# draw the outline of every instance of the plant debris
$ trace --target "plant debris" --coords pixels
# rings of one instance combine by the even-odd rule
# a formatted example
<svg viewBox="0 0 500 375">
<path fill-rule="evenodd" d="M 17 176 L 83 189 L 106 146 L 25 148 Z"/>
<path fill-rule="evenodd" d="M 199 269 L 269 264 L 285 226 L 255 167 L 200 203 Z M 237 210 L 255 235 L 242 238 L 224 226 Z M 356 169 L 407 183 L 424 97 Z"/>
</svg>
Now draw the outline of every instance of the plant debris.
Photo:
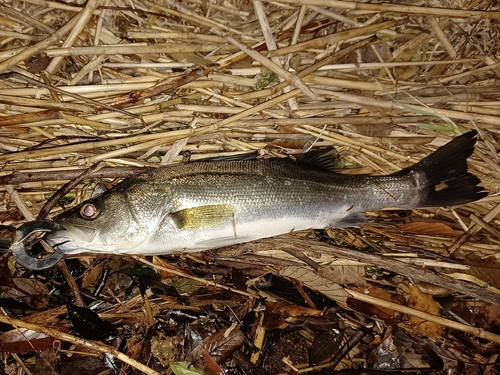
<svg viewBox="0 0 500 375">
<path fill-rule="evenodd" d="M 500 8 L 493 2 L 460 3 L 444 0 L 404 4 L 321 0 L 227 0 L 201 1 L 98 0 L 57 2 L 7 0 L 0 4 L 0 217 L 2 250 L 11 239 L 13 228 L 39 217 L 48 219 L 86 199 L 102 184 L 109 186 L 144 169 L 193 160 L 249 155 L 263 157 L 293 156 L 318 147 L 335 147 L 335 167 L 339 173 L 387 174 L 409 166 L 463 132 L 474 128 L 480 135 L 468 168 L 481 179 L 490 196 L 465 206 L 424 210 L 368 212 L 369 224 L 357 228 L 306 231 L 207 252 L 157 257 L 68 256 L 63 264 L 45 271 L 24 270 L 4 249 L 0 257 L 0 319 L 1 373 L 78 374 L 118 373 L 231 374 L 383 374 L 499 374 L 500 282 L 498 277 L 500 233 L 499 99 Z M 39 243 L 31 250 L 44 252 Z"/>
</svg>

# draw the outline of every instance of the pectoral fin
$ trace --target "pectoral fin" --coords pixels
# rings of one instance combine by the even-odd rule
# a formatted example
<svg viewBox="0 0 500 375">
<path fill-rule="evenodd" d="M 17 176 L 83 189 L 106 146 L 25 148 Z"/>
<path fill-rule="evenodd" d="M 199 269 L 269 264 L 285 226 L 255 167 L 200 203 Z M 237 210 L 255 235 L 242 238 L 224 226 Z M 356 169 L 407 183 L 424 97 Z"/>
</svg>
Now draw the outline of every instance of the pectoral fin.
<svg viewBox="0 0 500 375">
<path fill-rule="evenodd" d="M 221 204 L 219 205 L 208 205 L 189 208 L 178 211 L 174 213 L 170 214 L 177 227 L 180 229 L 200 229 L 216 227 L 231 220 L 234 231 L 235 225 L 234 217 L 235 213 L 235 207 L 227 204 Z"/>
</svg>

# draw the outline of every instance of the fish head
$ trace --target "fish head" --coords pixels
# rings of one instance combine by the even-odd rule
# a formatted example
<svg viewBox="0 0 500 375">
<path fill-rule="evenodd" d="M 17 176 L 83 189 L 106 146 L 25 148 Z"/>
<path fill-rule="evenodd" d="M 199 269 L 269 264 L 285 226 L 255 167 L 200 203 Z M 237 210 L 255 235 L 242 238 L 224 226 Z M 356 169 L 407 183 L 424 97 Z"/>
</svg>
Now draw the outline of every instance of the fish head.
<svg viewBox="0 0 500 375">
<path fill-rule="evenodd" d="M 55 222 L 65 229 L 52 232 L 44 238 L 52 246 L 62 249 L 67 254 L 87 252 L 107 253 L 124 252 L 139 245 L 143 242 L 146 235 L 144 228 L 136 221 L 127 197 L 119 191 L 109 191 L 96 198 L 88 200 L 54 218 Z"/>
</svg>

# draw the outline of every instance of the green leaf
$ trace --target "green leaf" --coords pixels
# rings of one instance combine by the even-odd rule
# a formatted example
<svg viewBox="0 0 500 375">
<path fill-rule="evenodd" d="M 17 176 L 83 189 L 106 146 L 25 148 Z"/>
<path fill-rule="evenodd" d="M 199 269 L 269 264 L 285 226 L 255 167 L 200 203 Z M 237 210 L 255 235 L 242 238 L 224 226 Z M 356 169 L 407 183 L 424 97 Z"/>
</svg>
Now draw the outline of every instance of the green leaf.
<svg viewBox="0 0 500 375">
<path fill-rule="evenodd" d="M 199 370 L 198 370 L 192 366 L 191 367 L 189 362 L 170 362 L 170 367 L 172 371 L 175 375 L 203 375 L 203 371 Z"/>
</svg>

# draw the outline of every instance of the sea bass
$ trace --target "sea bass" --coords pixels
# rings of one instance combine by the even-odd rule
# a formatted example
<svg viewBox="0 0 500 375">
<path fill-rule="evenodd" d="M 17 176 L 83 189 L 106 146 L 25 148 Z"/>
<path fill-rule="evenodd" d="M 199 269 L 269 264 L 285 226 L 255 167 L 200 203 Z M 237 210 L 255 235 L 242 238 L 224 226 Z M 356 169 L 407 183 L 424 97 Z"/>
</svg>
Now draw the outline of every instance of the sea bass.
<svg viewBox="0 0 500 375">
<path fill-rule="evenodd" d="M 241 243 L 305 229 L 356 226 L 365 222 L 364 212 L 390 208 L 408 209 L 465 204 L 487 196 L 477 177 L 467 171 L 467 158 L 473 153 L 477 132 L 471 131 L 456 138 L 419 162 L 396 173 L 382 176 L 337 174 L 331 171 L 331 150 L 318 150 L 293 160 L 288 158 L 223 161 L 203 161 L 183 163 L 147 171 L 125 180 L 109 190 L 56 217 L 54 221 L 65 229 L 50 233 L 45 239 L 52 245 L 68 254 L 87 252 L 98 253 L 154 255 L 199 251 Z"/>
</svg>

